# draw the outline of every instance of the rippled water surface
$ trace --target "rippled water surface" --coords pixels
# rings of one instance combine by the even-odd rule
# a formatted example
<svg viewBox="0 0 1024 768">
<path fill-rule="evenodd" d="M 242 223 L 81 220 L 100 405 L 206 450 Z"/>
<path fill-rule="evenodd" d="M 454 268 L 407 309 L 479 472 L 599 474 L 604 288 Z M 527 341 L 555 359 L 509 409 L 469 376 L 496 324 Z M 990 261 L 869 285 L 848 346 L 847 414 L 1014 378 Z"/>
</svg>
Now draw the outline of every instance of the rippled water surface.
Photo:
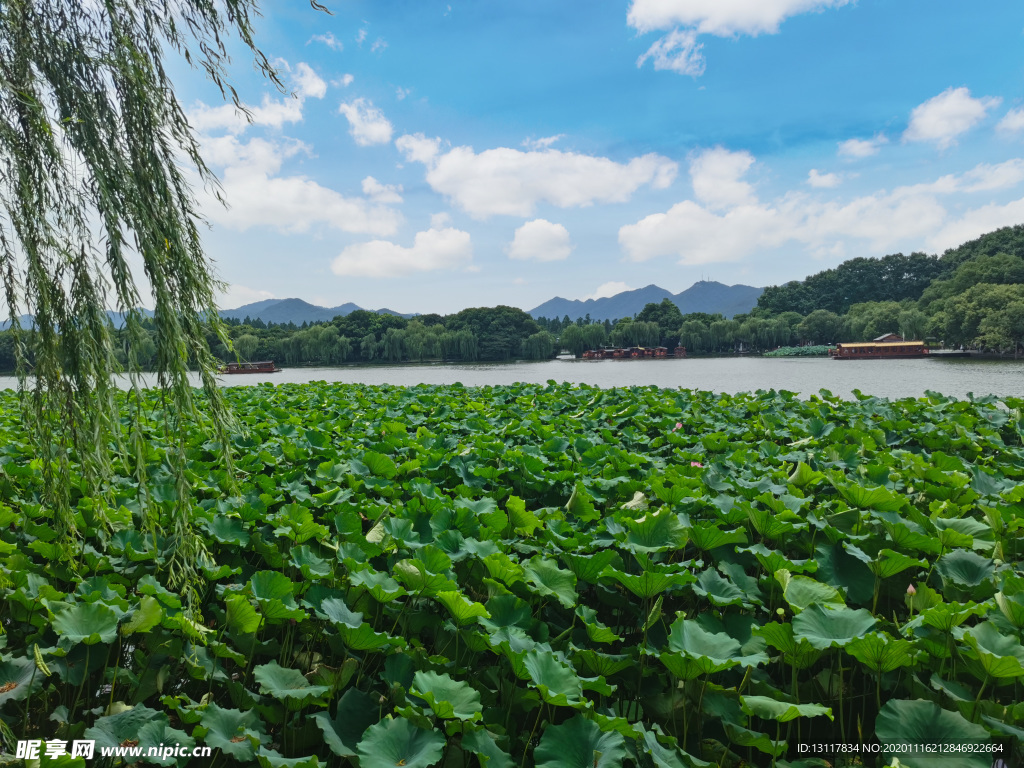
<svg viewBox="0 0 1024 768">
<path fill-rule="evenodd" d="M 402 385 L 462 383 L 468 387 L 516 383 L 544 383 L 549 380 L 583 383 L 604 388 L 653 385 L 664 388 L 700 389 L 732 393 L 762 389 L 785 389 L 806 397 L 823 389 L 848 398 L 855 389 L 867 394 L 890 398 L 919 397 L 929 390 L 964 399 L 968 394 L 1024 397 L 1024 360 L 921 359 L 901 360 L 836 361 L 826 358 L 786 358 L 734 357 L 649 360 L 561 360 L 513 363 L 369 365 L 322 368 L 294 367 L 275 374 L 232 375 L 220 377 L 227 386 L 250 385 L 266 382 L 277 384 L 318 381 Z M 0 377 L 0 387 L 16 387 L 15 379 Z"/>
</svg>

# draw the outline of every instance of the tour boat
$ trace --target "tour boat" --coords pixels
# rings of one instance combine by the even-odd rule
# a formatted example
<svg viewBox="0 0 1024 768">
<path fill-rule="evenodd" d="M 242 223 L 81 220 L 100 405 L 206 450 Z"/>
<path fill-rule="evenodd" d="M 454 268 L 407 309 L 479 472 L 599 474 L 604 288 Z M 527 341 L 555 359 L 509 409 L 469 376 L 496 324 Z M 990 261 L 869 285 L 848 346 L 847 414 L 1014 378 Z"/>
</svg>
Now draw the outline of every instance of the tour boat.
<svg viewBox="0 0 1024 768">
<path fill-rule="evenodd" d="M 255 361 L 257 362 L 228 363 L 218 370 L 223 374 L 244 374 L 271 373 L 280 372 L 282 369 L 276 367 L 273 361 Z"/>
<path fill-rule="evenodd" d="M 889 342 L 860 342 L 836 344 L 835 348 L 829 350 L 829 356 L 835 360 L 852 359 L 866 360 L 871 359 L 897 359 L 925 357 L 929 355 L 929 350 L 924 341 L 891 341 Z"/>
</svg>

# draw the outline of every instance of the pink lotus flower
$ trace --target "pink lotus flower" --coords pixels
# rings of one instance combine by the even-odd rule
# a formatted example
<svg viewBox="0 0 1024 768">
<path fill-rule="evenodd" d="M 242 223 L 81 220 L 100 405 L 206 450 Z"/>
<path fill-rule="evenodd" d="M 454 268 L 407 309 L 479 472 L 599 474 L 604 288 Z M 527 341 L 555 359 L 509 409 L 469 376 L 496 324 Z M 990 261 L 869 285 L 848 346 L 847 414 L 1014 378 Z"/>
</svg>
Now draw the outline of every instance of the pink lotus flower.
<svg viewBox="0 0 1024 768">
<path fill-rule="evenodd" d="M 696 461 L 691 461 L 690 465 L 692 466 L 690 467 L 697 467 L 702 468 L 705 466 L 701 463 Z"/>
<path fill-rule="evenodd" d="M 677 422 L 672 430 L 674 432 L 681 429 L 684 425 L 680 422 Z"/>
</svg>

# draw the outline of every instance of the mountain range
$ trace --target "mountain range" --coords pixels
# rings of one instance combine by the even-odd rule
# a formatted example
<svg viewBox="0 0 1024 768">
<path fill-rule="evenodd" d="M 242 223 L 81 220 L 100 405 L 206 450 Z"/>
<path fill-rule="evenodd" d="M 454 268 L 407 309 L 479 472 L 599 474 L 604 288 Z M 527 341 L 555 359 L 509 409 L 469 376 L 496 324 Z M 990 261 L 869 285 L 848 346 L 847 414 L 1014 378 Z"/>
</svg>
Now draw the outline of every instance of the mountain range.
<svg viewBox="0 0 1024 768">
<path fill-rule="evenodd" d="M 605 298 L 583 300 L 570 300 L 559 297 L 554 298 L 528 311 L 531 316 L 552 319 L 568 316 L 572 320 L 589 315 L 592 320 L 615 320 L 636 315 L 649 303 L 658 303 L 667 298 L 674 302 L 683 314 L 699 312 L 712 314 L 719 313 L 729 319 L 734 315 L 748 312 L 755 307 L 763 289 L 744 285 L 728 286 L 715 281 L 700 281 L 676 295 L 653 284 L 639 289 L 627 291 Z"/>
<path fill-rule="evenodd" d="M 694 312 L 720 313 L 726 317 L 751 311 L 764 289 L 741 285 L 728 286 L 714 281 L 700 281 L 677 295 L 652 284 L 640 289 L 625 291 L 610 297 L 581 301 L 556 297 L 527 312 L 534 317 L 561 318 L 567 315 L 573 320 L 589 314 L 592 320 L 613 320 L 636 315 L 649 303 L 659 303 L 666 298 L 672 299 L 683 314 Z M 312 304 L 297 298 L 283 299 L 268 299 L 220 311 L 221 317 L 242 320 L 248 318 L 276 324 L 328 322 L 337 316 L 344 316 L 362 308 L 351 302 L 329 308 Z M 368 311 L 411 318 L 418 313 L 403 314 L 387 308 Z M 107 313 L 116 327 L 123 325 L 123 314 L 111 311 Z M 23 327 L 31 326 L 32 316 L 25 315 L 20 319 Z M 0 331 L 9 327 L 9 322 L 0 322 Z M 152 316 L 152 310 L 142 309 L 145 315 Z"/>
<path fill-rule="evenodd" d="M 572 300 L 556 297 L 527 312 L 534 317 L 561 318 L 567 315 L 574 320 L 589 314 L 592 320 L 613 320 L 636 315 L 649 303 L 659 303 L 666 298 L 672 300 L 683 314 L 695 312 L 719 313 L 727 317 L 748 312 L 755 306 L 763 289 L 744 285 L 729 286 L 713 281 L 701 281 L 676 295 L 654 284 L 600 299 Z M 221 310 L 221 317 L 243 320 L 247 317 L 274 324 L 325 322 L 363 308 L 351 302 L 330 308 L 314 305 L 297 298 L 269 299 L 244 305 L 235 309 Z M 369 311 L 411 318 L 416 314 L 403 314 L 386 308 Z"/>
<path fill-rule="evenodd" d="M 266 323 L 284 324 L 293 323 L 300 325 L 304 322 L 328 322 L 337 316 L 344 316 L 362 308 L 351 302 L 331 308 L 327 308 L 312 304 L 297 298 L 269 299 L 244 305 L 236 309 L 222 310 L 219 313 L 221 317 L 243 320 L 247 317 L 261 320 Z M 385 308 L 369 311 L 381 314 L 389 314 L 409 318 L 415 317 L 415 313 L 404 314 Z"/>
</svg>

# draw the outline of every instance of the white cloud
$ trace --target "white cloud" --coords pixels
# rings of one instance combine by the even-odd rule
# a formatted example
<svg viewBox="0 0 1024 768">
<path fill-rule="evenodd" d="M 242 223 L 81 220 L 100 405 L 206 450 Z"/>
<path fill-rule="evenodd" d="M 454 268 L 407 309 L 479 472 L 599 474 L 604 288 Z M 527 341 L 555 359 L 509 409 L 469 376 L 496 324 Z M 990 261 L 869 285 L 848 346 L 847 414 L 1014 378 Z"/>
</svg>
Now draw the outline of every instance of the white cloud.
<svg viewBox="0 0 1024 768">
<path fill-rule="evenodd" d="M 547 202 L 559 207 L 583 207 L 599 202 L 624 202 L 643 184 L 662 190 L 671 184 L 678 170 L 676 163 L 656 154 L 648 154 L 623 164 L 605 158 L 555 150 L 525 152 L 503 147 L 477 153 L 469 146 L 456 147 L 441 155 L 439 139 L 427 139 L 421 134 L 399 137 L 396 144 L 408 160 L 427 164 L 427 181 L 434 190 L 449 197 L 475 218 L 486 218 L 494 214 L 530 217 L 538 203 Z"/>
<path fill-rule="evenodd" d="M 189 122 L 196 131 L 203 133 L 219 130 L 223 130 L 233 134 L 239 134 L 245 131 L 249 125 L 245 115 L 232 104 L 224 104 L 212 107 L 202 102 L 196 102 L 187 113 Z M 280 129 L 286 123 L 301 122 L 303 114 L 303 99 L 287 97 L 274 101 L 268 94 L 263 94 L 261 106 L 246 106 L 251 115 L 252 124 Z"/>
<path fill-rule="evenodd" d="M 276 298 L 273 293 L 265 290 L 251 288 L 240 284 L 230 284 L 224 292 L 219 293 L 217 304 L 220 309 L 232 309 L 256 302 Z"/>
<path fill-rule="evenodd" d="M 1024 107 L 1011 110 L 1003 117 L 997 125 L 997 130 L 1003 133 L 1018 133 L 1024 130 Z"/>
<path fill-rule="evenodd" d="M 716 147 L 699 153 L 690 163 L 690 172 L 695 196 L 713 210 L 751 203 L 754 199 L 753 187 L 741 179 L 754 163 L 754 157 L 746 151 L 734 152 L 721 147 Z"/>
<path fill-rule="evenodd" d="M 346 117 L 350 125 L 350 133 L 358 146 L 365 146 L 387 143 L 392 139 L 393 127 L 381 110 L 375 107 L 372 102 L 364 98 L 358 98 L 349 103 L 342 103 L 338 111 Z"/>
<path fill-rule="evenodd" d="M 782 20 L 795 15 L 844 6 L 853 0 L 633 0 L 627 15 L 628 23 L 642 33 L 679 27 L 691 28 L 702 34 L 708 34 L 724 37 L 778 33 Z"/>
<path fill-rule="evenodd" d="M 963 179 L 966 183 L 960 186 L 965 192 L 976 192 L 1007 188 L 1019 185 L 1024 179 L 1024 159 L 1016 158 L 995 165 L 981 164 L 964 174 Z"/>
<path fill-rule="evenodd" d="M 377 38 L 374 42 L 371 47 L 371 53 L 377 53 L 382 52 L 388 47 L 388 43 L 382 38 Z"/>
<path fill-rule="evenodd" d="M 342 51 L 344 47 L 342 41 L 338 40 L 330 31 L 324 34 L 313 35 L 306 44 L 307 45 L 313 42 L 319 42 L 336 51 Z"/>
<path fill-rule="evenodd" d="M 409 95 L 411 94 L 412 90 L 411 88 L 396 87 L 396 99 L 400 101 L 405 99 Z"/>
<path fill-rule="evenodd" d="M 627 17 L 628 23 L 642 34 L 656 30 L 672 30 L 657 41 L 636 62 L 640 67 L 649 59 L 653 59 L 655 70 L 668 70 L 697 77 L 704 73 L 705 65 L 699 34 L 726 37 L 777 33 L 783 20 L 794 15 L 844 6 L 853 0 L 632 0 Z"/>
<path fill-rule="evenodd" d="M 423 163 L 427 165 L 431 164 L 440 151 L 440 138 L 429 139 L 421 133 L 410 135 L 404 135 L 395 140 L 396 147 L 405 157 L 407 161 Z"/>
<path fill-rule="evenodd" d="M 345 88 L 352 84 L 354 77 L 351 73 L 346 73 L 341 77 L 331 81 L 331 86 Z"/>
<path fill-rule="evenodd" d="M 811 169 L 808 174 L 807 183 L 814 188 L 833 188 L 839 185 L 841 181 L 840 177 L 834 173 L 821 173 L 816 169 Z"/>
<path fill-rule="evenodd" d="M 950 88 L 918 106 L 912 111 L 909 124 L 903 136 L 906 141 L 933 141 L 941 148 L 946 148 L 955 143 L 956 138 L 969 130 L 986 117 L 989 110 L 996 107 L 1002 100 L 996 97 L 972 98 L 967 87 Z"/>
<path fill-rule="evenodd" d="M 413 246 L 405 247 L 386 241 L 379 240 L 347 246 L 330 266 L 336 275 L 364 277 L 401 277 L 413 273 L 470 267 L 473 254 L 470 233 L 452 228 L 431 229 L 416 234 Z"/>
<path fill-rule="evenodd" d="M 364 196 L 373 201 L 379 203 L 401 203 L 403 200 L 401 193 L 403 189 L 401 185 L 387 185 L 380 182 L 372 176 L 368 176 L 362 180 L 362 189 Z"/>
<path fill-rule="evenodd" d="M 514 237 L 507 250 L 509 258 L 516 260 L 551 261 L 558 261 L 567 259 L 574 248 L 570 240 L 569 232 L 563 225 L 550 222 L 544 219 L 537 219 L 526 223 L 515 230 Z"/>
<path fill-rule="evenodd" d="M 449 226 L 452 220 L 450 214 L 446 212 L 440 212 L 431 215 L 431 229 L 443 229 Z"/>
<path fill-rule="evenodd" d="M 677 29 L 659 39 L 643 54 L 637 60 L 636 64 L 639 69 L 649 59 L 653 59 L 654 70 L 667 70 L 698 77 L 704 73 L 706 64 L 703 54 L 703 44 L 697 42 L 697 32 L 692 29 Z"/>
<path fill-rule="evenodd" d="M 888 138 L 881 134 L 866 140 L 858 139 L 850 139 L 839 143 L 838 148 L 837 155 L 841 157 L 858 158 L 864 158 L 875 155 L 880 151 L 880 147 L 888 142 Z"/>
<path fill-rule="evenodd" d="M 382 236 L 394 233 L 402 218 L 398 212 L 372 200 L 347 197 L 304 176 L 279 176 L 284 161 L 300 153 L 309 153 L 311 148 L 299 141 L 271 141 L 256 138 L 244 143 L 233 135 L 203 139 L 203 156 L 212 167 L 224 169 L 220 173 L 223 195 L 230 206 L 227 210 L 213 200 L 209 192 L 204 192 L 203 211 L 214 222 L 238 231 L 265 226 L 284 232 L 305 232 L 318 225 L 327 226 L 341 231 Z"/>
<path fill-rule="evenodd" d="M 1024 197 L 1004 205 L 990 204 L 967 212 L 959 218 L 948 223 L 927 240 L 929 248 L 936 252 L 941 252 L 960 245 L 1001 227 L 1017 225 L 1024 221 Z"/>
<path fill-rule="evenodd" d="M 616 281 L 611 281 L 600 285 L 592 294 L 581 297 L 581 301 L 611 297 L 623 292 L 633 290 L 633 288 L 624 282 Z"/>
<path fill-rule="evenodd" d="M 309 65 L 304 62 L 300 62 L 296 67 L 296 73 L 292 76 L 296 82 L 298 94 L 304 97 L 310 97 L 320 99 L 325 96 L 327 88 L 327 84 Z"/>
<path fill-rule="evenodd" d="M 551 136 L 533 139 L 525 139 L 522 143 L 523 146 L 530 150 L 542 150 L 550 148 L 555 143 L 561 139 L 564 138 L 565 134 L 559 134 Z"/>
<path fill-rule="evenodd" d="M 363 42 L 367 39 L 368 31 L 365 27 L 359 30 L 355 39 L 357 43 L 361 46 Z"/>
<path fill-rule="evenodd" d="M 924 242 L 956 245 L 983 232 L 1024 219 L 1024 203 L 983 207 L 965 213 L 953 222 L 943 197 L 960 192 L 976 192 L 1014 186 L 1024 182 L 1024 160 L 1015 159 L 998 165 L 980 165 L 963 174 L 943 176 L 930 183 L 905 186 L 847 200 L 823 201 L 806 193 L 792 192 L 768 202 L 751 197 L 718 209 L 690 200 L 681 201 L 665 212 L 653 214 L 619 229 L 619 241 L 629 260 L 638 261 L 673 255 L 683 264 L 731 262 L 793 242 L 801 243 L 818 255 L 840 256 L 847 241 L 863 240 L 876 253 L 907 242 Z"/>
</svg>

